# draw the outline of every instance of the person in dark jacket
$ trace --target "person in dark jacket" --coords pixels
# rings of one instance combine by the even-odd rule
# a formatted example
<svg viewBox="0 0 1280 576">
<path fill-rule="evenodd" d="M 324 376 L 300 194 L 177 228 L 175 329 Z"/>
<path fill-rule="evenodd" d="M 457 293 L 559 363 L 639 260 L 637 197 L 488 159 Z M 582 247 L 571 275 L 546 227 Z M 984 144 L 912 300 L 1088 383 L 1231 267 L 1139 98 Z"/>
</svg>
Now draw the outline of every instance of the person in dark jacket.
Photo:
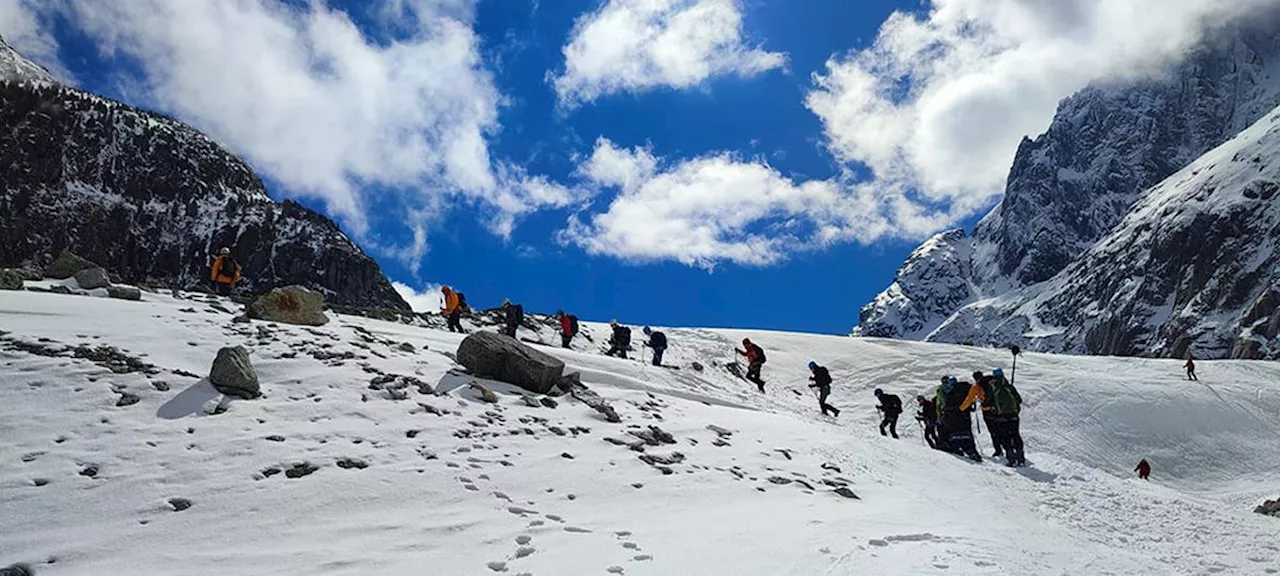
<svg viewBox="0 0 1280 576">
<path fill-rule="evenodd" d="M 1184 366 L 1185 367 L 1188 380 L 1198 381 L 1198 377 L 1196 375 L 1196 366 L 1193 358 L 1189 354 L 1187 360 Z"/>
<path fill-rule="evenodd" d="M 1020 433 L 1020 407 L 1023 399 L 1011 382 L 1004 377 L 1002 369 L 996 367 L 987 381 L 990 392 L 985 404 L 989 402 L 993 407 L 994 424 L 997 434 L 993 434 L 1002 448 L 1009 466 L 1016 467 L 1026 465 L 1023 442 Z"/>
<path fill-rule="evenodd" d="M 896 395 L 885 393 L 882 389 L 878 388 L 874 392 L 880 403 L 876 408 L 882 413 L 883 417 L 879 427 L 881 435 L 886 436 L 886 428 L 887 426 L 893 438 L 897 439 L 896 424 L 899 416 L 903 410 L 902 404 L 900 398 Z"/>
<path fill-rule="evenodd" d="M 576 316 L 570 314 L 566 314 L 562 309 L 556 312 L 556 317 L 559 321 L 562 340 L 562 348 L 569 349 L 572 339 L 575 337 L 579 330 L 578 320 Z"/>
<path fill-rule="evenodd" d="M 962 455 L 979 462 L 983 459 L 976 449 L 969 412 L 959 409 L 971 388 L 970 383 L 958 381 L 955 377 L 948 376 L 943 378 L 935 399 L 935 405 L 939 415 L 939 435 L 945 450 L 958 455 Z"/>
<path fill-rule="evenodd" d="M 609 343 L 611 346 L 606 355 L 613 356 L 617 356 L 623 359 L 627 359 L 627 352 L 630 348 L 631 332 L 630 328 L 619 324 L 615 318 L 610 323 L 612 330 L 612 335 Z"/>
<path fill-rule="evenodd" d="M 834 418 L 839 416 L 840 410 L 826 403 L 831 391 L 831 385 L 833 381 L 827 368 L 819 365 L 815 361 L 810 361 L 808 366 L 812 373 L 810 380 L 814 382 L 808 386 L 811 388 L 816 388 L 820 394 L 818 398 L 821 412 L 826 416 L 829 411 Z"/>
<path fill-rule="evenodd" d="M 668 346 L 667 338 L 663 332 L 651 330 L 649 326 L 644 326 L 643 333 L 650 339 L 644 344 L 652 349 L 653 355 L 652 364 L 655 366 L 661 366 L 664 353 Z"/>
<path fill-rule="evenodd" d="M 1138 477 L 1144 480 L 1148 480 L 1151 470 L 1151 466 L 1147 460 L 1142 459 L 1138 464 L 1134 471 L 1138 473 Z"/>
<path fill-rule="evenodd" d="M 521 305 L 512 303 L 508 300 L 504 300 L 503 306 L 504 314 L 504 329 L 502 333 L 513 338 L 517 336 L 517 330 L 524 317 L 523 307 Z"/>
<path fill-rule="evenodd" d="M 918 410 L 915 418 L 922 424 L 925 439 L 930 448 L 938 449 L 938 442 L 936 421 L 937 419 L 936 407 L 933 401 L 927 399 L 922 395 L 917 395 Z"/>
<path fill-rule="evenodd" d="M 748 363 L 748 367 L 745 378 L 757 385 L 761 393 L 765 393 L 764 382 L 761 377 L 761 369 L 766 360 L 765 354 L 762 348 L 755 344 L 748 338 L 743 338 L 742 343 L 745 349 L 735 349 L 738 354 L 746 357 Z"/>
<path fill-rule="evenodd" d="M 216 293 L 222 296 L 229 296 L 232 290 L 241 277 L 241 267 L 231 254 L 230 248 L 222 247 L 211 266 L 210 273 L 210 279 L 214 286 Z"/>
</svg>

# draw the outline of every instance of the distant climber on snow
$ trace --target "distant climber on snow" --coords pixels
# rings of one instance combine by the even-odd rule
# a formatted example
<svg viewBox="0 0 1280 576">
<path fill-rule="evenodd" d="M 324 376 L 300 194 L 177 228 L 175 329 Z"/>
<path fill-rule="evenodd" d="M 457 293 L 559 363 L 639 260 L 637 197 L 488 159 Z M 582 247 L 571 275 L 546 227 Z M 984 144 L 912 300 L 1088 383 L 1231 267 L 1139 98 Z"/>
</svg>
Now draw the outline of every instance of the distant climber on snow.
<svg viewBox="0 0 1280 576">
<path fill-rule="evenodd" d="M 1142 459 L 1138 464 L 1134 471 L 1138 473 L 1138 477 L 1147 481 L 1151 471 L 1151 465 L 1146 459 Z"/>
<path fill-rule="evenodd" d="M 449 286 L 443 286 L 441 290 L 444 296 L 444 306 L 441 310 L 441 314 L 447 318 L 447 328 L 452 332 L 465 333 L 460 323 L 461 316 L 463 312 L 464 305 L 461 293 L 455 291 Z"/>
<path fill-rule="evenodd" d="M 661 366 L 664 353 L 668 346 L 667 338 L 663 332 L 659 331 L 653 331 L 650 327 L 645 326 L 642 331 L 649 339 L 644 345 L 651 348 L 653 353 L 652 365 L 656 366 Z"/>
<path fill-rule="evenodd" d="M 968 393 L 971 385 L 967 382 L 961 382 L 951 375 L 942 378 L 935 397 L 935 405 L 939 415 L 939 440 L 944 450 L 979 462 L 983 459 L 977 451 L 973 435 L 971 420 L 968 412 L 962 411 L 960 407 Z"/>
<path fill-rule="evenodd" d="M 503 307 L 504 315 L 504 325 L 503 334 L 514 338 L 516 337 L 518 328 L 524 317 L 524 313 L 522 305 L 518 304 L 514 304 L 508 299 L 504 299 Z"/>
<path fill-rule="evenodd" d="M 995 421 L 994 404 L 994 398 L 990 392 L 990 384 L 988 378 L 980 371 L 975 371 L 973 375 L 974 381 L 969 390 L 968 395 L 961 406 L 961 410 L 968 410 L 976 399 L 980 402 L 983 421 L 986 425 L 995 447 L 992 457 L 998 457 L 1003 456 L 1003 447 L 998 435 L 997 425 Z"/>
<path fill-rule="evenodd" d="M 876 409 L 881 412 L 883 416 L 879 429 L 882 436 L 886 436 L 886 426 L 893 438 L 897 439 L 896 424 L 899 416 L 903 410 L 901 400 L 897 395 L 886 393 L 878 387 L 874 392 L 880 403 Z"/>
<path fill-rule="evenodd" d="M 218 295 L 229 296 L 232 290 L 241 277 L 241 267 L 231 254 L 230 248 L 223 247 L 213 262 L 210 271 L 210 278 Z"/>
<path fill-rule="evenodd" d="M 735 349 L 738 354 L 746 357 L 748 364 L 748 369 L 746 373 L 745 378 L 757 385 L 761 393 L 765 393 L 765 383 L 761 377 L 761 370 L 763 365 L 766 361 L 766 357 L 762 348 L 755 344 L 748 338 L 743 338 L 742 343 L 745 349 Z"/>
<path fill-rule="evenodd" d="M 1195 372 L 1196 368 L 1194 360 L 1189 354 L 1187 360 L 1184 366 L 1185 367 L 1188 380 L 1194 381 L 1198 381 L 1198 377 L 1197 377 Z"/>
<path fill-rule="evenodd" d="M 826 403 L 829 396 L 833 380 L 827 368 L 819 365 L 813 361 L 809 361 L 808 367 L 812 373 L 810 379 L 813 383 L 808 386 L 811 388 L 816 388 L 819 393 L 818 397 L 820 409 L 825 416 L 829 411 L 834 418 L 839 416 L 840 410 Z"/>
<path fill-rule="evenodd" d="M 556 312 L 556 318 L 560 323 L 560 329 L 562 341 L 562 348 L 569 349 L 572 339 L 579 333 L 579 326 L 577 317 L 570 314 L 566 314 L 562 309 Z"/>
<path fill-rule="evenodd" d="M 627 352 L 630 348 L 631 332 L 630 328 L 619 324 L 615 318 L 610 323 L 612 330 L 612 335 L 609 341 L 610 347 L 606 354 L 610 356 L 617 356 L 623 359 L 627 359 Z"/>
<path fill-rule="evenodd" d="M 937 427 L 936 423 L 937 417 L 936 408 L 934 402 L 925 398 L 923 395 L 917 395 L 918 410 L 916 416 L 916 420 L 922 425 L 925 440 L 930 448 L 938 449 L 937 434 Z"/>
</svg>

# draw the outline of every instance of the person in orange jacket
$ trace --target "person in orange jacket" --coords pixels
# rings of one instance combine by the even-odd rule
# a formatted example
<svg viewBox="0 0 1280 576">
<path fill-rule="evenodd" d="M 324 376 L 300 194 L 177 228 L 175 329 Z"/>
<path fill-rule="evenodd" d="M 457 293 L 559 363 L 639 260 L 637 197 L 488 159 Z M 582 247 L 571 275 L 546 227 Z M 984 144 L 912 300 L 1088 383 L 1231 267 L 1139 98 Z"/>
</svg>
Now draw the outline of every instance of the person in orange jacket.
<svg viewBox="0 0 1280 576">
<path fill-rule="evenodd" d="M 1151 466 L 1147 460 L 1142 459 L 1134 470 L 1136 473 L 1137 471 L 1139 479 L 1147 480 L 1149 476 L 1151 470 Z"/>
<path fill-rule="evenodd" d="M 974 381 L 964 402 L 960 409 L 967 410 L 974 402 L 976 398 L 980 403 L 983 421 L 987 426 L 995 448 L 992 457 L 1002 457 L 1003 453 L 999 435 L 998 424 L 994 416 L 994 400 L 989 392 L 989 385 L 987 377 L 980 371 L 973 372 Z"/>
<path fill-rule="evenodd" d="M 447 328 L 452 332 L 466 333 L 460 324 L 460 320 L 463 308 L 459 293 L 455 291 L 449 286 L 442 286 L 442 292 L 445 298 L 445 306 L 441 309 L 441 313 L 447 318 Z"/>
<path fill-rule="evenodd" d="M 241 267 L 232 256 L 229 247 L 221 248 L 210 269 L 210 279 L 219 295 L 229 296 L 232 290 L 241 277 Z"/>
</svg>

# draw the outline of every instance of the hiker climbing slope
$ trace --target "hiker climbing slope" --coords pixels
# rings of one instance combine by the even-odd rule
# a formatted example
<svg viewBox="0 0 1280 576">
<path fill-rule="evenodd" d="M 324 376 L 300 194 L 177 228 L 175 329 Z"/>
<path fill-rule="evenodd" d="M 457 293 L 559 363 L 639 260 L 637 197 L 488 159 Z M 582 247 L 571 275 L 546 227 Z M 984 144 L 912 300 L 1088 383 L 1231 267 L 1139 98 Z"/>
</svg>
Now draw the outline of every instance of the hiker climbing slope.
<svg viewBox="0 0 1280 576">
<path fill-rule="evenodd" d="M 610 323 L 612 330 L 612 335 L 609 343 L 611 347 L 606 353 L 606 355 L 619 357 L 625 359 L 627 358 L 627 352 L 630 348 L 631 332 L 630 328 L 619 324 L 615 318 Z"/>
<path fill-rule="evenodd" d="M 995 447 L 992 457 L 999 457 L 1003 455 L 1003 444 L 1000 437 L 999 423 L 996 419 L 994 409 L 994 399 L 990 389 L 989 377 L 984 376 L 981 371 L 975 371 L 973 375 L 974 381 L 965 400 L 961 406 L 961 410 L 967 411 L 976 399 L 980 404 L 983 421 L 986 425 Z"/>
<path fill-rule="evenodd" d="M 651 330 L 649 326 L 645 326 L 642 331 L 649 339 L 644 345 L 652 349 L 653 355 L 652 364 L 655 366 L 661 366 L 664 353 L 668 346 L 667 337 L 663 332 Z"/>
<path fill-rule="evenodd" d="M 452 332 L 464 332 L 460 322 L 463 309 L 461 294 L 455 291 L 449 286 L 443 286 L 441 290 L 444 296 L 445 305 L 441 310 L 441 314 L 445 316 L 447 320 L 447 328 Z"/>
<path fill-rule="evenodd" d="M 503 306 L 504 316 L 504 328 L 503 333 L 515 339 L 518 328 L 524 317 L 524 313 L 522 305 L 518 304 L 514 304 L 508 300 L 504 300 Z"/>
<path fill-rule="evenodd" d="M 562 310 L 556 312 L 556 317 L 560 323 L 560 329 L 562 341 L 562 347 L 567 349 L 571 347 L 570 345 L 572 340 L 579 332 L 579 326 L 577 317 L 571 314 L 567 314 Z"/>
<path fill-rule="evenodd" d="M 897 439 L 896 426 L 898 418 L 903 410 L 901 400 L 897 395 L 885 393 L 882 389 L 878 388 L 873 391 L 880 403 L 876 409 L 881 412 L 883 418 L 880 424 L 879 429 L 882 436 L 886 435 L 886 426 L 893 438 Z"/>
<path fill-rule="evenodd" d="M 761 370 L 763 365 L 766 361 L 766 357 L 762 348 L 755 344 L 748 338 L 743 338 L 742 343 L 745 349 L 735 349 L 738 354 L 746 357 L 748 364 L 748 369 L 746 373 L 745 378 L 757 385 L 761 393 L 765 393 L 765 383 L 761 377 Z"/>
<path fill-rule="evenodd" d="M 1002 369 L 996 368 L 988 380 L 992 399 L 994 419 L 999 434 L 999 438 L 1009 466 L 1024 466 L 1026 463 L 1023 451 L 1023 443 L 1020 433 L 1020 410 L 1022 398 L 1011 382 L 1005 378 Z M 993 439 L 997 437 L 993 433 Z"/>
<path fill-rule="evenodd" d="M 229 247 L 223 247 L 211 265 L 210 274 L 210 279 L 217 293 L 223 296 L 229 296 L 232 290 L 241 277 L 241 267 L 231 254 Z"/>
<path fill-rule="evenodd" d="M 939 414 L 940 434 L 948 451 L 959 455 L 963 455 L 975 461 L 981 461 L 982 457 L 977 451 L 973 435 L 971 420 L 968 412 L 961 410 L 960 407 L 967 395 L 971 385 L 967 382 L 959 382 L 953 375 L 943 378 L 943 383 L 939 386 L 935 400 Z"/>
<path fill-rule="evenodd" d="M 829 411 L 834 418 L 839 416 L 840 410 L 826 403 L 831 391 L 831 385 L 833 381 L 827 368 L 819 365 L 815 361 L 810 361 L 808 366 L 812 373 L 810 379 L 813 383 L 808 386 L 811 388 L 816 388 L 819 393 L 818 401 L 823 414 L 827 415 Z"/>
<path fill-rule="evenodd" d="M 1196 374 L 1196 366 L 1193 358 L 1189 354 L 1187 360 L 1183 367 L 1186 369 L 1187 380 L 1198 381 L 1198 378 Z"/>
<path fill-rule="evenodd" d="M 937 416 L 936 407 L 934 401 L 927 399 L 922 395 L 917 395 L 917 399 L 918 408 L 916 416 L 916 420 L 922 425 L 925 440 L 930 448 L 938 449 L 939 445 L 937 433 Z"/>
</svg>

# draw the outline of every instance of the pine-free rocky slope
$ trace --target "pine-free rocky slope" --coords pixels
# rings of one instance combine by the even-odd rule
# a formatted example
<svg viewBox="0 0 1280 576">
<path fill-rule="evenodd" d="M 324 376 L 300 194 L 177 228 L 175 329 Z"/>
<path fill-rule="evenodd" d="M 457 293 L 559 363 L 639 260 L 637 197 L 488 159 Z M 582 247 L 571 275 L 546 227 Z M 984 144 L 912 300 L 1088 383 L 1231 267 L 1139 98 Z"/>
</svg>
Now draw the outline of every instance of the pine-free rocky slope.
<svg viewBox="0 0 1280 576">
<path fill-rule="evenodd" d="M 1048 132 L 1035 141 L 1025 140 L 1016 155 L 1004 201 L 982 220 L 971 237 L 959 229 L 937 235 L 911 254 L 889 288 L 862 309 L 855 335 L 991 344 L 1018 343 L 1027 348 L 1075 353 L 1220 357 L 1275 357 L 1274 330 L 1255 328 L 1256 321 L 1273 314 L 1276 288 L 1260 272 L 1276 265 L 1265 248 L 1275 235 L 1265 204 L 1224 218 L 1216 202 L 1198 203 L 1206 212 L 1168 220 L 1166 212 L 1145 211 L 1146 223 L 1132 220 L 1143 198 L 1216 178 L 1238 181 L 1244 176 L 1225 173 L 1192 182 L 1173 175 L 1266 116 L 1280 101 L 1280 20 L 1273 12 L 1215 36 L 1164 77 L 1123 85 L 1093 86 L 1064 102 Z M 1182 243 L 1151 246 L 1145 270 L 1126 266 L 1136 253 L 1108 252 L 1116 260 L 1082 259 L 1101 243 L 1134 244 L 1144 240 L 1134 234 L 1145 228 L 1159 230 L 1158 238 L 1180 238 Z M 1237 143 L 1240 156 L 1260 159 L 1254 166 L 1264 172 L 1268 152 L 1260 148 L 1262 134 L 1255 131 L 1251 141 Z M 1033 313 L 1023 305 L 1033 299 L 1059 302 L 1054 313 Z M 1222 295 L 1217 269 L 1246 273 Z M 1142 296 L 1115 303 L 1110 296 L 1145 285 Z M 1268 176 L 1260 173 L 1241 185 L 1267 189 Z M 1126 269 L 1133 281 L 1122 291 L 1115 270 Z M 1225 164 L 1209 162 L 1200 171 L 1231 171 Z M 1049 293 L 1070 286 L 1076 296 Z M 1230 226 L 1223 230 L 1208 230 L 1209 224 Z M 1071 280 L 1061 278 L 1072 265 Z"/>
<path fill-rule="evenodd" d="M 190 287 L 207 280 L 210 258 L 220 247 L 231 247 L 243 269 L 242 289 L 258 293 L 280 285 L 302 285 L 323 292 L 329 301 L 342 305 L 409 310 L 375 263 L 325 217 L 293 201 L 273 202 L 253 169 L 221 145 L 185 124 L 60 84 L 46 70 L 22 57 L 0 39 L 0 190 L 0 267 L 41 266 L 61 251 L 68 250 L 104 266 L 117 281 Z"/>
</svg>

